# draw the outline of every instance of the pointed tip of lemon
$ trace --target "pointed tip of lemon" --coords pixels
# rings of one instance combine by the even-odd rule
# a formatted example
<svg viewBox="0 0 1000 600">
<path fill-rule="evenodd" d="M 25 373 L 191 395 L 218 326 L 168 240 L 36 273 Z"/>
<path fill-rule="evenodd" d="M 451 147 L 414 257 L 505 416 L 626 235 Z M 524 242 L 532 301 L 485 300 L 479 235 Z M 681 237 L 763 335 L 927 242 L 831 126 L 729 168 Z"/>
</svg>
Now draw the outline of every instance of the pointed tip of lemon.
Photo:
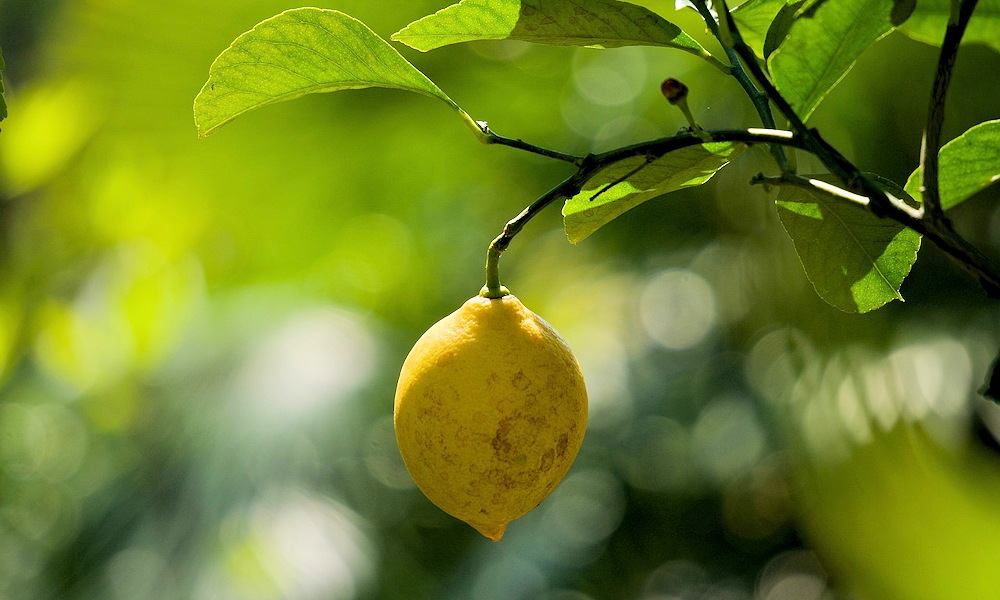
<svg viewBox="0 0 1000 600">
<path fill-rule="evenodd" d="M 507 523 L 496 525 L 480 526 L 472 525 L 476 530 L 484 536 L 494 541 L 500 541 L 504 534 L 507 526 Z"/>
</svg>

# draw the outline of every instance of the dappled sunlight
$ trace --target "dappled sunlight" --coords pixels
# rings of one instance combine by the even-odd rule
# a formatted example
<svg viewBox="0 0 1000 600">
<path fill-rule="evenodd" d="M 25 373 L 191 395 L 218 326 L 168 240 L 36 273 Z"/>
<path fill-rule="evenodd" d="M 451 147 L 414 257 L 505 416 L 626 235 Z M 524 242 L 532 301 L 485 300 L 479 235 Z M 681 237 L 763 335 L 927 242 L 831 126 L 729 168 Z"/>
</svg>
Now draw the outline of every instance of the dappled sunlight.
<svg viewBox="0 0 1000 600">
<path fill-rule="evenodd" d="M 902 423 L 918 424 L 937 433 L 942 442 L 960 443 L 962 425 L 969 417 L 968 396 L 973 390 L 972 361 L 966 346 L 949 337 L 927 333 L 921 342 L 906 341 L 884 353 L 867 348 L 849 348 L 826 357 L 819 355 L 794 332 L 775 332 L 761 338 L 750 355 L 748 377 L 765 397 L 788 404 L 792 411 L 792 423 L 801 427 L 800 438 L 818 459 L 846 456 L 852 445 L 871 443 L 874 430 L 890 431 Z"/>
<path fill-rule="evenodd" d="M 816 556 L 810 551 L 792 551 L 777 555 L 765 566 L 758 581 L 754 600 L 825 600 L 832 591 L 827 584 L 827 575 Z"/>
<path fill-rule="evenodd" d="M 249 510 L 228 516 L 220 533 L 223 562 L 215 568 L 205 568 L 196 593 L 197 598 L 243 597 L 264 600 L 349 600 L 359 597 L 369 584 L 375 569 L 377 557 L 362 520 L 346 507 L 330 499 L 316 497 L 301 491 L 273 490 L 263 495 Z"/>
<path fill-rule="evenodd" d="M 183 260 L 173 264 L 151 245 L 139 242 L 117 247 L 104 254 L 85 282 L 81 282 L 74 298 L 69 302 L 54 298 L 48 301 L 41 312 L 41 328 L 35 350 L 39 363 L 46 372 L 79 394 L 113 384 L 132 370 L 148 369 L 160 362 L 173 348 L 203 297 L 204 292 L 202 274 L 195 263 Z"/>
<path fill-rule="evenodd" d="M 712 400 L 702 411 L 691 433 L 692 450 L 695 459 L 709 476 L 717 481 L 724 482 L 744 472 L 757 463 L 766 448 L 765 435 L 749 399 L 736 397 L 728 398 L 724 397 Z"/>
<path fill-rule="evenodd" d="M 579 96 L 591 103 L 602 106 L 616 106 L 633 103 L 640 94 L 648 90 L 649 69 L 647 52 L 640 48 L 626 48 L 613 53 L 577 53 L 574 58 L 572 82 L 574 89 Z"/>
<path fill-rule="evenodd" d="M 547 558 L 553 561 L 571 561 L 587 554 L 616 530 L 624 513 L 624 498 L 619 481 L 609 473 L 593 470 L 577 470 L 562 483 L 544 508 L 539 525 L 541 539 L 557 540 L 558 553 Z"/>
<path fill-rule="evenodd" d="M 640 293 L 638 313 L 646 332 L 654 342 L 672 350 L 680 350 L 698 346 L 714 328 L 716 319 L 715 296 L 712 288 L 702 276 L 687 270 L 667 270 L 652 277 Z"/>
<path fill-rule="evenodd" d="M 77 414 L 65 407 L 57 404 L 29 404 L 10 402 L 0 405 L 0 461 L 7 476 L 22 481 L 37 480 L 53 483 L 63 482 L 76 474 L 87 455 L 88 435 L 86 427 Z"/>
<path fill-rule="evenodd" d="M 301 424 L 322 409 L 338 405 L 352 398 L 359 389 L 368 382 L 375 368 L 376 348 L 375 341 L 365 326 L 352 315 L 332 309 L 314 309 L 292 316 L 262 339 L 252 349 L 235 376 L 232 392 L 236 403 L 247 412 L 240 411 L 261 429 L 279 431 L 287 425 Z"/>
<path fill-rule="evenodd" d="M 99 112 L 94 110 L 94 101 L 87 84 L 81 80 L 63 80 L 44 83 L 39 82 L 19 91 L 15 102 L 18 118 L 6 121 L 3 125 L 3 134 L 0 138 L 0 188 L 7 194 L 13 195 L 32 191 L 60 174 L 76 156 L 99 125 Z"/>
</svg>

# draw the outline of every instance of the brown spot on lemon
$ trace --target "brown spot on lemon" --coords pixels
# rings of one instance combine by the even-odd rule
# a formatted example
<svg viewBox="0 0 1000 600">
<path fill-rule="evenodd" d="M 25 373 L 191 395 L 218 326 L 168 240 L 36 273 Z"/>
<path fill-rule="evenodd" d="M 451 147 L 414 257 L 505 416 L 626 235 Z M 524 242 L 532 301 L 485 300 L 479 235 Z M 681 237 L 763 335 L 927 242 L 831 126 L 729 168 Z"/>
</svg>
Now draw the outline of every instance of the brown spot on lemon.
<svg viewBox="0 0 1000 600">
<path fill-rule="evenodd" d="M 515 296 L 509 294 L 495 300 L 476 296 L 430 328 L 417 342 L 403 364 L 395 396 L 394 421 L 397 441 L 405 464 L 421 491 L 442 510 L 464 521 L 490 539 L 500 540 L 509 522 L 536 507 L 564 477 L 582 444 L 587 418 L 587 396 L 580 368 L 567 345 L 550 325 L 525 307 Z"/>
</svg>

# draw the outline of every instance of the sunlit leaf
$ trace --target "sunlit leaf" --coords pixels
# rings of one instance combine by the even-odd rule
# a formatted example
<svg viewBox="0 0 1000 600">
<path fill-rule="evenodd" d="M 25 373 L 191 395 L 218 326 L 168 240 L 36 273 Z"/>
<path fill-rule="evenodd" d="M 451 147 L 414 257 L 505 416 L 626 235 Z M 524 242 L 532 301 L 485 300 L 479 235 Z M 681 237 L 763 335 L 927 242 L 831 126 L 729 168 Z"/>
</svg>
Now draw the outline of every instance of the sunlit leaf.
<svg viewBox="0 0 1000 600">
<path fill-rule="evenodd" d="M 954 207 L 984 188 L 995 182 L 1000 181 L 1000 119 L 981 123 L 971 128 L 960 136 L 942 146 L 939 152 L 939 186 L 941 206 L 945 210 Z M 909 177 L 905 186 L 905 191 L 918 200 L 923 197 L 920 190 L 922 170 L 919 166 Z"/>
<path fill-rule="evenodd" d="M 644 202 L 669 192 L 705 183 L 720 169 L 746 149 L 745 144 L 726 142 L 714 142 L 673 151 L 652 161 L 641 155 L 616 162 L 598 172 L 582 186 L 581 192 L 566 201 L 563 210 L 565 231 L 570 242 L 578 243 L 618 216 Z"/>
<path fill-rule="evenodd" d="M 890 301 L 903 299 L 899 290 L 917 257 L 922 236 L 892 220 L 875 217 L 866 207 L 801 188 L 788 186 L 782 188 L 776 203 L 781 222 L 790 237 L 808 278 L 822 299 L 843 311 L 864 313 L 878 308 Z M 902 199 L 906 194 L 895 185 L 889 191 Z"/>
<path fill-rule="evenodd" d="M 264 21 L 240 36 L 212 63 L 208 80 L 196 98 L 194 109 L 199 135 L 206 136 L 241 114 L 263 106 L 300 97 L 306 94 L 372 87 L 394 88 L 415 92 L 442 100 L 458 113 L 475 132 L 478 128 L 472 118 L 431 81 L 360 21 L 341 12 L 314 8 L 301 8 L 287 11 Z"/>
<path fill-rule="evenodd" d="M 789 4 L 789 0 L 749 0 L 732 10 L 731 14 L 737 25 L 743 39 L 759 57 L 766 57 L 765 49 L 765 41 L 772 24 L 779 13 Z"/>
<path fill-rule="evenodd" d="M 807 119 L 830 91 L 845 77 L 863 51 L 892 30 L 891 13 L 894 5 L 892 0 L 822 0 L 805 5 L 798 13 L 785 39 L 769 58 L 769 67 L 777 87 L 803 120 Z"/>
<path fill-rule="evenodd" d="M 421 51 L 425 51 L 451 44 L 476 40 L 514 39 L 541 44 L 563 46 L 616 47 L 638 45 L 664 46 L 676 48 L 707 58 L 711 55 L 696 41 L 679 28 L 648 9 L 633 4 L 611 0 L 463 0 L 458 3 L 412 23 L 392 36 L 393 40 L 401 42 Z"/>
<path fill-rule="evenodd" d="M 908 20 L 900 27 L 900 31 L 913 39 L 940 47 L 951 12 L 951 0 L 919 0 L 915 9 Z M 962 39 L 963 43 L 982 43 L 1000 53 L 1000 0 L 979 0 Z"/>
</svg>

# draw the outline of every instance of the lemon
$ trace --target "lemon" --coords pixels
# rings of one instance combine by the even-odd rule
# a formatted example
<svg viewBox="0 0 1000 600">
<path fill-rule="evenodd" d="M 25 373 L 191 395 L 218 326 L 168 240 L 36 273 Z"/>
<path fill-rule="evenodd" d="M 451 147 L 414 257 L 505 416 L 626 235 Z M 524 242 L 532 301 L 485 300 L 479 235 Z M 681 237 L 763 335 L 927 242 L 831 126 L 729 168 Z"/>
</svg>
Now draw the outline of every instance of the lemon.
<svg viewBox="0 0 1000 600">
<path fill-rule="evenodd" d="M 442 510 L 462 520 L 490 539 L 500 540 L 509 522 L 532 510 L 556 487 L 569 469 L 583 440 L 587 417 L 587 395 L 579 365 L 568 346 L 550 325 L 523 305 L 515 296 L 508 294 L 498 298 L 473 297 L 460 308 L 435 324 L 418 340 L 404 362 L 395 394 L 394 423 L 398 446 L 408 470 L 421 491 Z"/>
</svg>

